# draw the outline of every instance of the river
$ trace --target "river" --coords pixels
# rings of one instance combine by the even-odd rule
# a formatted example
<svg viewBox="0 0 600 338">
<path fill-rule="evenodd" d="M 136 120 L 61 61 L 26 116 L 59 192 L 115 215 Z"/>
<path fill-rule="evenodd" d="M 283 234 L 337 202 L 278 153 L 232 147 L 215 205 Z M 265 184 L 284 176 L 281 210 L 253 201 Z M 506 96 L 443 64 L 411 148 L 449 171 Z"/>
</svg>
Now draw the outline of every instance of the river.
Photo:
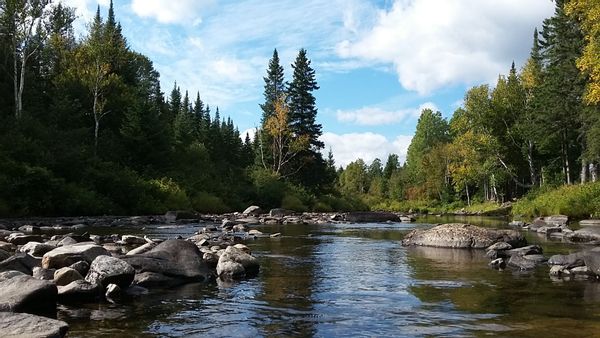
<svg viewBox="0 0 600 338">
<path fill-rule="evenodd" d="M 543 266 L 532 272 L 498 271 L 487 267 L 488 260 L 482 251 L 402 247 L 400 241 L 407 232 L 415 228 L 457 219 L 423 218 L 412 224 L 350 224 L 261 226 L 261 232 L 282 232 L 282 237 L 259 239 L 246 243 L 262 264 L 258 277 L 230 284 L 218 283 L 190 284 L 173 290 L 154 290 L 143 298 L 121 304 L 98 303 L 85 306 L 59 306 L 58 318 L 70 324 L 69 337 L 139 337 L 150 336 L 173 337 L 196 336 L 219 337 L 330 337 L 334 336 L 371 337 L 477 337 L 481 336 L 530 337 L 592 337 L 600 332 L 600 283 L 586 280 L 552 281 L 548 274 L 548 267 Z M 546 255 L 575 252 L 582 247 L 548 240 L 533 234 L 527 234 L 528 241 L 542 245 Z M 198 224 L 175 228 L 149 227 L 143 231 L 151 237 L 166 238 L 191 234 L 198 230 Z M 505 228 L 507 221 L 491 218 L 471 218 L 458 220 L 488 227 Z M 140 233 L 135 229 L 125 229 L 131 233 Z"/>
</svg>

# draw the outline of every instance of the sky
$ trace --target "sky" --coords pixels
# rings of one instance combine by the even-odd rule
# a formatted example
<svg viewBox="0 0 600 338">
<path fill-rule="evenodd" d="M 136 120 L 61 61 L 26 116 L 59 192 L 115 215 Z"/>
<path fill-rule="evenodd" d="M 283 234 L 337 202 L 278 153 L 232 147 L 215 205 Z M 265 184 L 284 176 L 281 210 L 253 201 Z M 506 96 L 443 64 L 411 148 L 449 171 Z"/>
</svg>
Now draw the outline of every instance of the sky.
<svg viewBox="0 0 600 338">
<path fill-rule="evenodd" d="M 114 0 L 115 11 L 131 49 L 150 57 L 160 74 L 163 91 L 168 95 L 176 82 L 193 97 L 199 92 L 202 100 L 213 108 L 218 106 L 223 117 L 231 117 L 243 134 L 253 131 L 260 122 L 264 77 L 274 47 L 278 50 L 287 80 L 291 81 L 291 66 L 300 48 L 307 49 L 320 89 L 314 93 L 317 100 L 318 112 L 317 120 L 323 127 L 322 139 L 326 145 L 325 153 L 331 148 L 337 165 L 344 166 L 360 157 L 368 163 L 377 157 L 384 161 L 391 152 L 397 154 L 404 160 L 422 108 L 438 109 L 446 119 L 461 105 L 465 91 L 472 86 L 486 83 L 493 86 L 499 75 L 507 73 L 513 60 L 520 69 L 528 56 L 535 26 L 540 28 L 543 20 L 553 14 L 554 4 L 551 0 L 228 0 Z M 75 27 L 79 37 L 84 35 L 98 5 L 105 18 L 109 0 L 60 0 L 75 9 L 78 17 Z"/>
</svg>

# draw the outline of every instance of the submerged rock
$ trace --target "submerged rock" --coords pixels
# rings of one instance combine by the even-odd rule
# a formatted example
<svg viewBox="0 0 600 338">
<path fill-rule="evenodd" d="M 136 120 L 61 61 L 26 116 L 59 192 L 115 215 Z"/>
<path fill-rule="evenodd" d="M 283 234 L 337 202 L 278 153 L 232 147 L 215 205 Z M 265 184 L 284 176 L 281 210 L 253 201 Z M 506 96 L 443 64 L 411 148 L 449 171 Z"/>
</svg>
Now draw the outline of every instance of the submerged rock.
<svg viewBox="0 0 600 338">
<path fill-rule="evenodd" d="M 0 331 L 3 337 L 25 337 L 48 338 L 60 338 L 65 336 L 69 327 L 66 322 L 39 316 L 25 313 L 16 313 L 0 312 Z"/>
<path fill-rule="evenodd" d="M 498 242 L 505 242 L 514 247 L 518 247 L 523 245 L 527 242 L 520 233 L 514 230 L 497 230 L 489 229 L 467 224 L 444 224 L 426 230 L 416 229 L 405 236 L 402 242 L 403 245 L 408 246 L 412 245 L 453 248 L 464 248 L 485 249 Z"/>
<path fill-rule="evenodd" d="M 76 280 L 64 286 L 58 286 L 58 300 L 63 303 L 82 302 L 88 302 L 97 300 L 102 294 L 102 289 L 101 285 L 96 284 L 92 284 L 82 279 Z"/>
</svg>

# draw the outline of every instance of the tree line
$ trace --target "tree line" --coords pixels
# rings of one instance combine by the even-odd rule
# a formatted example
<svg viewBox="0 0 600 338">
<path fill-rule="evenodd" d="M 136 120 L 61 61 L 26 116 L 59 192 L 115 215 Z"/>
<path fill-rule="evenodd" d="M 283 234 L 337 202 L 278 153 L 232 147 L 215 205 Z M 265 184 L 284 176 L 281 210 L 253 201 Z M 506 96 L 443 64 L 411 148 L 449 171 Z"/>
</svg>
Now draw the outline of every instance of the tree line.
<svg viewBox="0 0 600 338">
<path fill-rule="evenodd" d="M 487 85 L 475 86 L 466 92 L 463 105 L 455 111 L 448 121 L 440 113 L 425 108 L 419 118 L 414 137 L 408 149 L 406 163 L 401 166 L 394 155 L 389 158 L 384 171 L 378 158 L 369 165 L 359 159 L 340 172 L 339 181 L 340 188 L 347 193 L 358 193 L 370 199 L 372 205 L 389 206 L 391 201 L 427 200 L 442 203 L 485 201 L 505 202 L 543 188 L 578 183 L 595 182 L 598 178 L 600 155 L 600 22 L 600 6 L 597 1 L 583 0 L 555 0 L 555 14 L 544 21 L 540 32 L 534 30 L 531 52 L 525 64 L 518 70 L 513 62 L 507 75 L 500 75 L 494 87 Z"/>
<path fill-rule="evenodd" d="M 73 27 L 74 10 L 62 4 L 46 0 L 0 0 L 0 204 L 0 216 L 41 215 L 141 214 L 159 213 L 175 209 L 193 209 L 206 212 L 224 212 L 243 208 L 253 202 L 268 207 L 286 206 L 297 209 L 320 208 L 331 209 L 339 197 L 318 201 L 317 196 L 331 195 L 334 177 L 326 171 L 334 165 L 322 158 L 321 126 L 316 123 L 317 108 L 312 91 L 319 89 L 305 49 L 301 49 L 293 66 L 294 72 L 291 83 L 284 82 L 283 73 L 275 51 L 265 82 L 265 103 L 261 106 L 264 113 L 260 129 L 253 140 L 249 135 L 241 135 L 231 118 L 225 118 L 223 112 L 203 101 L 200 93 L 190 93 L 175 83 L 167 98 L 161 89 L 159 74 L 149 58 L 131 49 L 116 18 L 112 0 L 104 19 L 99 7 L 83 38 L 76 40 Z M 299 140 L 294 145 L 288 140 Z"/>
</svg>

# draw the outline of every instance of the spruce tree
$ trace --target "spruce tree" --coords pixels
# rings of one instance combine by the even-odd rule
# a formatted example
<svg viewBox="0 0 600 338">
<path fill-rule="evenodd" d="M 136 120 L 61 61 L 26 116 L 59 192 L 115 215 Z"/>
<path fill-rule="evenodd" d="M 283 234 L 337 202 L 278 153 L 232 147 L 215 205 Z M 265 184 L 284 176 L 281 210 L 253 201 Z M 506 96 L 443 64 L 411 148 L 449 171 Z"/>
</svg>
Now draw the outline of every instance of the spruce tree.
<svg viewBox="0 0 600 338">
<path fill-rule="evenodd" d="M 286 89 L 286 84 L 284 80 L 284 68 L 280 65 L 280 61 L 277 50 L 276 48 L 268 65 L 267 76 L 263 78 L 265 83 L 264 88 L 264 96 L 265 102 L 259 105 L 263 112 L 261 122 L 263 126 L 268 117 L 272 116 L 274 112 L 274 104 L 280 95 L 285 95 Z"/>
</svg>

